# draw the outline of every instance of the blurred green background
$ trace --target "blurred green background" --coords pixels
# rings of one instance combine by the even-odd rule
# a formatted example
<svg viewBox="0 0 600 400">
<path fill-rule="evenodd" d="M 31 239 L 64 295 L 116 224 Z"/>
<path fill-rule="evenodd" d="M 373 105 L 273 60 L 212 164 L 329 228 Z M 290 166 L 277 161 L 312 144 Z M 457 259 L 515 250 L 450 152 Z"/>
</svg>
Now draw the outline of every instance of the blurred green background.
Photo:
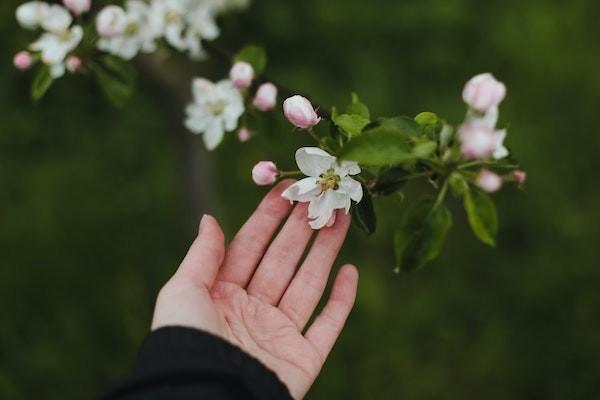
<svg viewBox="0 0 600 400">
<path fill-rule="evenodd" d="M 500 220 L 498 249 L 482 246 L 471 234 L 460 206 L 454 201 L 455 223 L 440 259 L 416 274 L 394 275 L 390 232 L 407 204 L 386 200 L 376 205 L 381 216 L 379 231 L 369 239 L 354 227 L 338 262 L 356 262 L 361 274 L 357 304 L 346 328 L 308 399 L 596 399 L 600 397 L 600 157 L 600 136 L 596 131 L 600 101 L 600 3 L 593 0 L 552 1 L 402 0 L 344 0 L 256 1 L 246 13 L 228 15 L 219 22 L 224 32 L 218 42 L 233 50 L 250 41 L 266 43 L 269 54 L 268 75 L 326 105 L 344 105 L 355 89 L 377 117 L 433 111 L 456 123 L 465 115 L 460 95 L 464 82 L 475 73 L 491 71 L 510 88 L 502 110 L 502 122 L 511 124 L 507 142 L 530 175 L 524 193 L 509 187 L 496 196 Z M 0 6 L 0 316 L 0 399 L 87 399 L 128 370 L 139 344 L 148 330 L 155 294 L 175 269 L 193 238 L 200 213 L 216 214 L 230 239 L 266 190 L 253 186 L 248 171 L 257 160 L 272 159 L 284 167 L 293 167 L 293 149 L 311 142 L 277 117 L 251 143 L 239 144 L 231 136 L 217 152 L 206 154 L 198 139 L 182 130 L 183 105 L 189 98 L 187 77 L 200 74 L 218 80 L 226 71 L 218 62 L 194 64 L 177 57 L 154 72 L 143 68 L 136 97 L 122 110 L 114 110 L 85 77 L 63 77 L 40 104 L 33 105 L 27 97 L 32 74 L 15 72 L 11 57 L 31 39 L 30 33 L 17 28 L 13 14 L 18 1 L 4 0 Z M 181 74 L 186 85 L 171 81 Z"/>
</svg>

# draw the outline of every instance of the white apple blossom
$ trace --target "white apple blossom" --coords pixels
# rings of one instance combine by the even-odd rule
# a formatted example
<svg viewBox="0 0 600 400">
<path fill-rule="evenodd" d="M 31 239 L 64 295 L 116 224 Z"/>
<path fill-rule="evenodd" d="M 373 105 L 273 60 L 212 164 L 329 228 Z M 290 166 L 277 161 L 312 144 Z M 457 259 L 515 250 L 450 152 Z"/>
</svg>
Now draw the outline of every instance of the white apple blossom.
<svg viewBox="0 0 600 400">
<path fill-rule="evenodd" d="M 302 179 L 289 187 L 282 193 L 283 197 L 291 201 L 309 202 L 308 214 L 310 226 L 314 229 L 320 229 L 335 222 L 335 209 L 345 209 L 346 213 L 350 210 L 351 201 L 360 202 L 363 196 L 362 184 L 349 176 L 359 174 L 361 170 L 358 164 L 352 161 L 340 161 L 320 148 L 312 147 L 304 147 L 297 150 L 295 156 L 299 169 L 307 178 Z"/>
<path fill-rule="evenodd" d="M 101 37 L 98 41 L 97 47 L 101 50 L 118 56 L 124 59 L 129 60 L 136 56 L 139 52 L 150 53 L 156 50 L 156 40 L 160 35 L 157 22 L 155 17 L 150 11 L 150 6 L 144 2 L 139 0 L 127 0 L 125 10 L 125 19 L 124 24 L 119 22 L 123 29 L 117 29 L 109 35 Z M 101 26 L 99 18 L 97 21 L 97 28 Z M 103 12 L 97 17 L 100 18 Z M 98 33 L 102 33 L 100 29 Z"/>
<path fill-rule="evenodd" d="M 234 131 L 238 125 L 238 120 L 244 111 L 244 105 L 242 95 L 230 80 L 223 80 L 217 83 L 214 83 L 202 78 L 195 78 L 192 83 L 193 101 L 186 109 L 187 116 L 185 122 L 186 127 L 192 132 L 198 134 L 202 134 L 205 145 L 209 150 L 213 150 L 222 140 L 225 132 Z"/>
</svg>

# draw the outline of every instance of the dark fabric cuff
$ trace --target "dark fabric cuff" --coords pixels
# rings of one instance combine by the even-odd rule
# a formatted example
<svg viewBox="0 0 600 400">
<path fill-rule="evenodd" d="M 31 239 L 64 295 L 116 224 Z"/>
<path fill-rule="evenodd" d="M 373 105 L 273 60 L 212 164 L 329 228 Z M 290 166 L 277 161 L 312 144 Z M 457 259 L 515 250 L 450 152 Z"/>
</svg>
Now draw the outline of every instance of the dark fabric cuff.
<svg viewBox="0 0 600 400">
<path fill-rule="evenodd" d="M 145 339 L 139 351 L 131 377 L 126 381 L 109 389 L 100 399 L 114 399 L 148 386 L 158 386 L 165 382 L 171 385 L 220 381 L 225 385 L 237 384 L 253 399 L 291 399 L 288 389 L 279 379 L 276 374 L 256 359 L 239 348 L 216 336 L 196 329 L 175 326 L 161 328 L 150 333 Z"/>
</svg>

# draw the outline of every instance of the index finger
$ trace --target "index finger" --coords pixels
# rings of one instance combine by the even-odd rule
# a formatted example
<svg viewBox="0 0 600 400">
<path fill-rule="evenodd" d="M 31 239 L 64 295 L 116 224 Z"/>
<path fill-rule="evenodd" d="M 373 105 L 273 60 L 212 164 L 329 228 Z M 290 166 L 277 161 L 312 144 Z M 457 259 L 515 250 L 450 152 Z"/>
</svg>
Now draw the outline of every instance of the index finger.
<svg viewBox="0 0 600 400">
<path fill-rule="evenodd" d="M 248 283 L 265 252 L 274 234 L 291 211 L 292 205 L 289 200 L 284 199 L 280 194 L 296 181 L 289 179 L 280 182 L 268 193 L 251 216 L 238 232 L 228 247 L 223 265 L 217 277 L 217 281 L 224 281 L 245 287 Z"/>
</svg>

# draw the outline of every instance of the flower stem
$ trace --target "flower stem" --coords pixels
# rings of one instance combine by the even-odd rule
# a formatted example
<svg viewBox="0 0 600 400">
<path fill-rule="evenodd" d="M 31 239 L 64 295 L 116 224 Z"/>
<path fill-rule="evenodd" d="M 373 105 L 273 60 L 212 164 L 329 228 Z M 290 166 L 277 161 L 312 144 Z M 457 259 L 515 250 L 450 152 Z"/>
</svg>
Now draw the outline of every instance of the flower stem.
<svg viewBox="0 0 600 400">
<path fill-rule="evenodd" d="M 316 134 L 312 128 L 309 128 L 308 131 L 309 133 L 315 141 L 319 144 L 322 142 L 320 137 Z"/>
<path fill-rule="evenodd" d="M 443 185 L 439 193 L 435 203 L 434 206 L 434 208 L 436 208 L 440 206 L 443 202 L 445 198 L 448 188 L 449 184 L 449 180 L 445 180 Z"/>
<path fill-rule="evenodd" d="M 302 175 L 302 172 L 298 170 L 296 171 L 279 171 L 278 176 L 279 178 L 292 177 Z"/>
</svg>

